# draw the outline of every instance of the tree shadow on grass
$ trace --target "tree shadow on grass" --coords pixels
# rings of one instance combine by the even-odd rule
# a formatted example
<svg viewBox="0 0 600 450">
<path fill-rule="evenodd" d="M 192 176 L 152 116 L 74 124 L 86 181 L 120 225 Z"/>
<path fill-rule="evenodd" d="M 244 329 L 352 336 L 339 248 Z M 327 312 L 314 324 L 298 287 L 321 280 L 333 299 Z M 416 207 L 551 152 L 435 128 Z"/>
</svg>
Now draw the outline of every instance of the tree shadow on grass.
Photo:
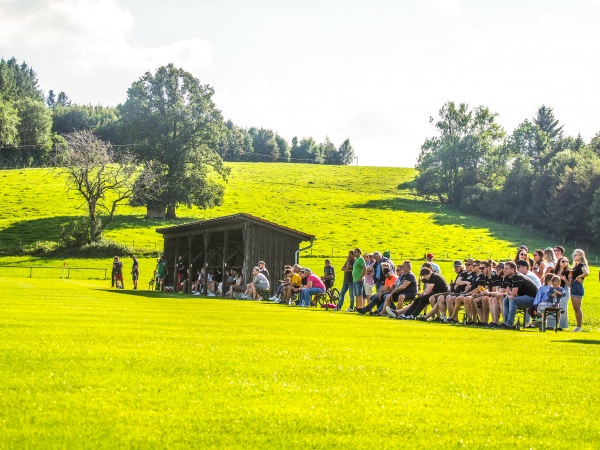
<svg viewBox="0 0 600 450">
<path fill-rule="evenodd" d="M 31 244 L 37 241 L 59 241 L 61 236 L 62 227 L 65 225 L 78 219 L 83 216 L 55 216 L 14 222 L 0 231 L 0 252 L 12 251 L 26 245 Z M 107 231 L 115 229 L 133 229 L 143 227 L 161 227 L 185 223 L 199 219 L 181 218 L 173 220 L 159 219 L 147 219 L 142 216 L 128 216 L 116 216 L 114 220 L 107 226 Z"/>
<path fill-rule="evenodd" d="M 554 341 L 552 342 L 561 343 L 581 344 L 590 345 L 600 345 L 600 340 L 593 340 L 575 339 L 572 339 L 568 340 Z"/>
<path fill-rule="evenodd" d="M 492 237 L 502 240 L 507 241 L 516 246 L 522 245 L 523 233 L 528 234 L 527 239 L 531 241 L 531 235 L 537 233 L 527 230 L 523 230 L 519 227 L 489 219 L 465 213 L 447 205 L 443 205 L 433 201 L 415 199 L 399 198 L 372 200 L 362 203 L 351 205 L 352 208 L 363 209 L 369 209 L 383 211 L 399 211 L 411 213 L 422 213 L 431 214 L 431 218 L 426 219 L 436 225 L 443 226 L 455 226 L 467 229 L 487 229 Z M 540 235 L 537 240 L 541 240 L 545 241 Z"/>
</svg>

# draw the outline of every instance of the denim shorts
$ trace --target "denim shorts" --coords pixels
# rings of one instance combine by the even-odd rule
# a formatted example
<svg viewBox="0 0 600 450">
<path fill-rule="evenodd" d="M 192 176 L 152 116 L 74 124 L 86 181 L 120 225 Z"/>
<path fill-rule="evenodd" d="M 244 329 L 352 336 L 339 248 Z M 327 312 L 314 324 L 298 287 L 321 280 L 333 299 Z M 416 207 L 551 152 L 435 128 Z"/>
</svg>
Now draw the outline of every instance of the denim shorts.
<svg viewBox="0 0 600 450">
<path fill-rule="evenodd" d="M 363 294 L 364 281 L 356 281 L 352 283 L 352 288 L 355 296 L 362 296 Z"/>
<path fill-rule="evenodd" d="M 576 281 L 573 281 L 571 285 L 571 296 L 583 297 L 584 295 L 584 288 L 583 284 Z"/>
</svg>

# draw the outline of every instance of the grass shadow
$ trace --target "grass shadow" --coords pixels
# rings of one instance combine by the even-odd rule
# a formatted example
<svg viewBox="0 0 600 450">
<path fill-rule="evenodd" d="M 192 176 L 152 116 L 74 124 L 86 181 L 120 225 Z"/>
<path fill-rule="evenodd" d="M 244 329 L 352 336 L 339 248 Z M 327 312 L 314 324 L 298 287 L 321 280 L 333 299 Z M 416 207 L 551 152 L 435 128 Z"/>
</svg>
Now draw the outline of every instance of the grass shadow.
<svg viewBox="0 0 600 450">
<path fill-rule="evenodd" d="M 389 199 L 371 200 L 366 202 L 350 205 L 351 208 L 360 209 L 370 209 L 382 211 L 400 211 L 408 213 L 422 213 L 431 214 L 431 218 L 426 219 L 436 225 L 443 226 L 449 225 L 469 229 L 486 229 L 492 237 L 509 242 L 516 247 L 522 244 L 523 234 L 527 234 L 527 240 L 531 245 L 546 246 L 547 239 L 535 231 L 523 230 L 521 227 L 466 213 L 447 205 L 443 205 L 434 201 L 398 197 Z M 537 239 L 531 240 L 531 234 L 538 235 Z"/>
<path fill-rule="evenodd" d="M 62 216 L 46 217 L 15 222 L 0 230 L 0 253 L 7 254 L 13 254 L 22 247 L 40 241 L 54 241 L 59 242 L 63 226 L 81 217 L 76 215 L 72 216 Z M 193 220 L 199 220 L 186 217 L 171 220 L 161 219 L 147 219 L 143 216 L 136 216 L 129 215 L 125 216 L 116 216 L 114 220 L 109 224 L 106 230 L 119 229 L 136 229 L 141 227 L 139 226 L 158 227 L 167 226 L 189 222 Z"/>
<path fill-rule="evenodd" d="M 572 339 L 568 340 L 554 341 L 552 342 L 563 343 L 581 344 L 590 345 L 600 345 L 600 340 L 593 340 L 575 339 Z"/>
</svg>

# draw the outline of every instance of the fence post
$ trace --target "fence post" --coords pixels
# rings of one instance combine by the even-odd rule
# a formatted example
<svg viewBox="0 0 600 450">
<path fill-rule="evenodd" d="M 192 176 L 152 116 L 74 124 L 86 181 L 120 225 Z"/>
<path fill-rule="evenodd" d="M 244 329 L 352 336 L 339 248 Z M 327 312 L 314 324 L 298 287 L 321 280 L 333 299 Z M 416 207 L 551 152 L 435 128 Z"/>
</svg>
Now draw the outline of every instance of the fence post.
<svg viewBox="0 0 600 450">
<path fill-rule="evenodd" d="M 32 278 L 32 273 L 33 267 L 30 267 L 30 276 L 28 277 Z"/>
<path fill-rule="evenodd" d="M 105 267 L 104 272 L 105 272 L 104 279 L 105 281 L 107 278 L 107 270 Z"/>
</svg>

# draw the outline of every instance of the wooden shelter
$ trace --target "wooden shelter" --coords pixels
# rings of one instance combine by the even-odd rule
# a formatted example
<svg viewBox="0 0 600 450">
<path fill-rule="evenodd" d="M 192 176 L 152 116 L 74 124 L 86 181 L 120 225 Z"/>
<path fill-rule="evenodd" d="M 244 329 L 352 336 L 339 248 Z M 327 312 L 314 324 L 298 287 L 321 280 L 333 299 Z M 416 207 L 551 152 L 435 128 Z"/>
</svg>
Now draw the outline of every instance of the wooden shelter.
<svg viewBox="0 0 600 450">
<path fill-rule="evenodd" d="M 165 285 L 175 285 L 176 265 L 178 258 L 182 256 L 189 270 L 189 280 L 197 279 L 197 270 L 203 267 L 208 271 L 216 268 L 224 275 L 227 268 L 241 269 L 245 284 L 252 279 L 252 269 L 260 260 L 265 261 L 270 274 L 271 287 L 282 275 L 282 270 L 285 264 L 292 264 L 296 262 L 301 242 L 310 241 L 309 249 L 316 237 L 243 213 L 164 228 L 157 228 L 157 232 L 162 234 L 164 238 L 163 253 L 168 265 L 168 274 Z"/>
</svg>

